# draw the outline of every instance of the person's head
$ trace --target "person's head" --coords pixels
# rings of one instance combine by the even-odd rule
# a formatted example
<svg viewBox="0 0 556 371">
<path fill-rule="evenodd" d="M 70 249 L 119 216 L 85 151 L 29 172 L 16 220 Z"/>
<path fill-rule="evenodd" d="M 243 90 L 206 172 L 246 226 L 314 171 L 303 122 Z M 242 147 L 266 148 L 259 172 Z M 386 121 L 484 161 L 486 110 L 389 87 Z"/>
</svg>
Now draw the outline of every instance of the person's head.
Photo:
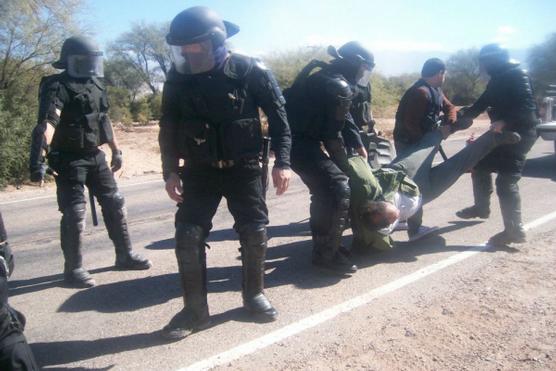
<svg viewBox="0 0 556 371">
<path fill-rule="evenodd" d="M 484 46 L 480 49 L 479 56 L 479 60 L 480 68 L 485 71 L 489 75 L 491 75 L 500 69 L 511 63 L 512 63 L 508 50 L 499 44 L 494 43 L 492 44 L 488 44 Z"/>
<path fill-rule="evenodd" d="M 167 43 L 171 46 L 173 63 L 178 72 L 184 74 L 197 74 L 207 72 L 213 69 L 223 62 L 227 56 L 227 50 L 225 44 L 225 40 L 239 32 L 239 27 L 231 22 L 225 21 L 215 12 L 206 7 L 198 6 L 186 9 L 175 16 L 170 25 L 170 30 L 166 37 Z"/>
<path fill-rule="evenodd" d="M 430 85 L 434 87 L 441 87 L 445 80 L 446 72 L 446 65 L 441 59 L 437 58 L 432 58 L 425 61 L 421 71 L 421 77 Z"/>
<path fill-rule="evenodd" d="M 64 41 L 58 61 L 51 64 L 55 69 L 65 69 L 70 76 L 76 78 L 86 78 L 94 76 L 99 77 L 103 77 L 103 53 L 93 41 L 87 38 L 80 36 L 73 36 Z"/>
<path fill-rule="evenodd" d="M 400 211 L 395 205 L 389 202 L 381 201 L 366 201 L 359 209 L 359 215 L 364 226 L 371 231 L 377 231 L 387 227 L 396 221 L 399 217 Z"/>
<path fill-rule="evenodd" d="M 369 83 L 370 78 L 370 74 L 375 65 L 374 56 L 371 52 L 356 41 L 350 41 L 337 49 L 332 46 L 328 46 L 328 53 L 334 58 L 333 63 L 341 67 L 344 76 L 350 83 L 365 86 Z"/>
</svg>

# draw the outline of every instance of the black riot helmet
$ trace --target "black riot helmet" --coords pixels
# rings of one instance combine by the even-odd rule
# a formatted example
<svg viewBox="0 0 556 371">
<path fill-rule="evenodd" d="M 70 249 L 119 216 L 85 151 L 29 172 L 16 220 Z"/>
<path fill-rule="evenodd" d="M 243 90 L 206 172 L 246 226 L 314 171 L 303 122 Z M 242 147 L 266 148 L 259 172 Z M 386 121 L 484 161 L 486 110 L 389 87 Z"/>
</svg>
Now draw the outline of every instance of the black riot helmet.
<svg viewBox="0 0 556 371">
<path fill-rule="evenodd" d="M 337 49 L 333 46 L 328 46 L 328 52 L 334 59 L 334 63 L 338 65 L 343 65 L 346 72 L 344 73 L 345 77 L 353 83 L 357 83 L 358 85 L 365 86 L 368 84 L 370 77 L 370 73 L 375 66 L 374 55 L 357 41 L 350 41 L 343 45 Z"/>
<path fill-rule="evenodd" d="M 170 27 L 170 31 L 165 38 L 167 42 L 171 47 L 172 55 L 172 60 L 177 71 L 182 74 L 197 74 L 207 72 L 221 64 L 227 55 L 227 50 L 225 44 L 225 40 L 239 32 L 239 27 L 232 23 L 223 20 L 217 13 L 206 7 L 197 6 L 185 10 L 178 14 L 172 21 Z"/>
<path fill-rule="evenodd" d="M 512 64 L 516 64 L 518 63 L 510 59 L 508 50 L 499 44 L 493 43 L 494 44 L 489 44 L 482 47 L 479 53 L 479 61 L 484 67 L 486 71 L 489 75 L 501 68 L 507 65 Z"/>
<path fill-rule="evenodd" d="M 186 9 L 175 16 L 170 25 L 170 32 L 166 35 L 166 40 L 169 45 L 174 45 L 179 46 L 189 44 L 196 43 L 210 39 L 215 47 L 224 43 L 225 40 L 239 32 L 239 26 L 224 20 L 214 11 L 206 7 L 197 6 Z"/>
<path fill-rule="evenodd" d="M 74 36 L 65 40 L 62 46 L 60 56 L 58 61 L 52 63 L 52 67 L 59 69 L 66 69 L 69 75 L 73 77 L 80 78 L 95 76 L 99 77 L 103 77 L 103 64 L 102 59 L 103 53 L 93 41 L 87 38 L 80 36 Z"/>
</svg>

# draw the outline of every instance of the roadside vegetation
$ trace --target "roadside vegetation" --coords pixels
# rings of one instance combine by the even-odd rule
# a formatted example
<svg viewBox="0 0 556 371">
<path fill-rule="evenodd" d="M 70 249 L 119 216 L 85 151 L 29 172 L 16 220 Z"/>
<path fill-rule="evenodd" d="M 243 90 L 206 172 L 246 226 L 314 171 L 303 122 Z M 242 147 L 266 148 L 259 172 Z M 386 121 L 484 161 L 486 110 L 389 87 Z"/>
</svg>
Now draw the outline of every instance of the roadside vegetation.
<svg viewBox="0 0 556 371">
<path fill-rule="evenodd" d="M 50 65 L 57 57 L 63 41 L 72 34 L 88 34 L 86 25 L 77 23 L 78 15 L 84 11 L 85 0 L 5 0 L 0 3 L 0 187 L 25 181 L 28 175 L 27 162 L 30 135 L 36 121 L 38 87 L 42 77 L 57 72 Z M 155 124 L 160 116 L 161 92 L 163 83 L 170 68 L 170 54 L 164 38 L 169 25 L 138 22 L 128 31 L 116 37 L 105 49 L 105 78 L 111 106 L 110 113 L 113 122 L 120 125 Z M 465 105 L 473 102 L 484 88 L 485 83 L 480 74 L 477 61 L 478 49 L 456 51 L 447 61 L 448 77 L 444 89 L 448 97 L 457 105 Z M 281 88 L 290 86 L 299 70 L 312 59 L 328 60 L 325 46 L 317 47 L 313 46 L 267 54 L 261 57 L 274 73 Z M 385 76 L 375 72 L 372 77 L 373 111 L 376 118 L 392 118 L 402 93 L 420 76 L 416 74 L 405 74 L 398 76 Z M 528 59 L 531 75 L 538 94 L 542 95 L 549 83 L 556 83 L 556 33 L 549 36 L 545 42 L 532 48 Z"/>
</svg>

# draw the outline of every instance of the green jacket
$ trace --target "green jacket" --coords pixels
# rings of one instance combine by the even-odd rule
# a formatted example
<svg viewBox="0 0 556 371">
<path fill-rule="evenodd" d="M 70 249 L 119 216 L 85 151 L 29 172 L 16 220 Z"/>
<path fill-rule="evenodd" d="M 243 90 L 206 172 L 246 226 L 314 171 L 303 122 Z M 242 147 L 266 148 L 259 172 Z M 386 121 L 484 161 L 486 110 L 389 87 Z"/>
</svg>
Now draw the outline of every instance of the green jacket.
<svg viewBox="0 0 556 371">
<path fill-rule="evenodd" d="M 359 156 L 355 156 L 348 160 L 349 164 L 348 175 L 350 179 L 351 195 L 351 221 L 354 238 L 354 245 L 358 245 L 358 247 L 373 248 L 381 250 L 392 249 L 393 241 L 390 236 L 382 234 L 376 231 L 371 231 L 364 227 L 361 222 L 359 216 L 358 208 L 367 200 L 392 202 L 396 193 L 398 192 L 413 196 L 419 196 L 419 188 L 406 174 L 401 171 L 385 168 L 372 171 L 369 165 L 365 159 Z"/>
</svg>

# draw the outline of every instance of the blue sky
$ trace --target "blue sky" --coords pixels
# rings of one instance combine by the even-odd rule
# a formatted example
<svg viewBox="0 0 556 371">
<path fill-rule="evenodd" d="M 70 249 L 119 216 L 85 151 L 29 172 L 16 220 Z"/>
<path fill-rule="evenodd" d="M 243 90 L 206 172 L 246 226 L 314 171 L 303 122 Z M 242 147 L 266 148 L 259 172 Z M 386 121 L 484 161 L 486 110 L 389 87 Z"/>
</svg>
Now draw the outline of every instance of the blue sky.
<svg viewBox="0 0 556 371">
<path fill-rule="evenodd" d="M 446 57 L 456 50 L 480 46 L 490 42 L 501 42 L 522 57 L 525 49 L 544 41 L 547 35 L 556 31 L 556 0 L 490 0 L 476 1 L 388 0 L 384 1 L 366 0 L 273 0 L 208 0 L 204 1 L 152 0 L 88 0 L 86 18 L 101 45 L 105 46 L 123 32 L 128 31 L 133 22 L 143 21 L 150 23 L 168 22 L 180 11 L 190 6 L 201 5 L 211 7 L 226 19 L 239 25 L 242 31 L 230 40 L 235 49 L 245 53 L 259 55 L 278 50 L 287 50 L 306 45 L 339 45 L 350 40 L 357 40 L 368 46 L 375 54 L 377 61 L 377 69 L 387 74 L 417 71 L 424 60 L 431 56 Z"/>
</svg>

